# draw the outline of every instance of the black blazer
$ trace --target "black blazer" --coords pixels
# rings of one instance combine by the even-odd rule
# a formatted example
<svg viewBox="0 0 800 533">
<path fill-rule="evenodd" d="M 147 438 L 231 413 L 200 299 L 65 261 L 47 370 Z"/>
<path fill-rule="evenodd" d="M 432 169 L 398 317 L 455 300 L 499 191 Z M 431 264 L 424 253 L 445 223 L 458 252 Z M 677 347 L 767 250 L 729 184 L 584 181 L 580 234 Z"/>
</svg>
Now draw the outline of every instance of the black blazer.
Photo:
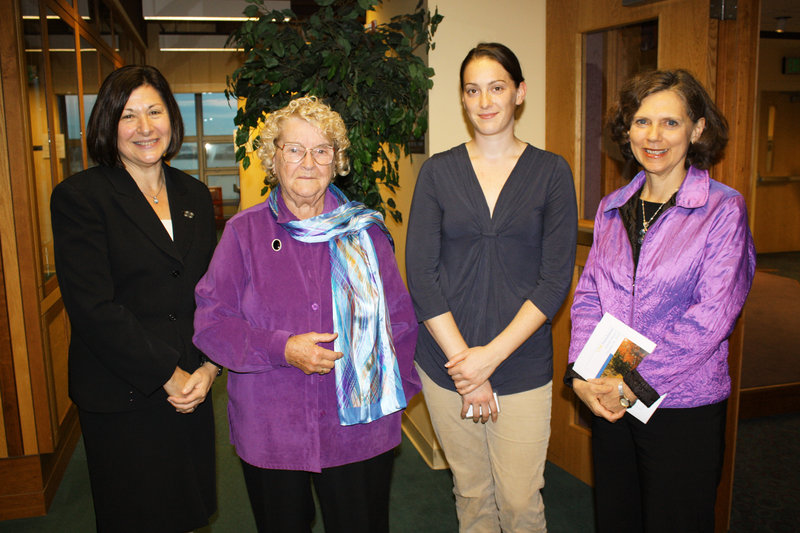
<svg viewBox="0 0 800 533">
<path fill-rule="evenodd" d="M 67 178 L 52 191 L 51 204 L 56 270 L 64 304 L 73 328 L 69 351 L 69 387 L 71 399 L 83 410 L 98 412 L 118 412 L 143 408 L 166 401 L 166 393 L 162 387 L 178 366 L 191 373 L 201 364 L 202 354 L 192 343 L 195 286 L 206 270 L 216 242 L 216 234 L 211 197 L 205 185 L 185 173 L 164 165 L 174 236 L 174 242 L 128 172 L 121 168 L 94 167 Z"/>
</svg>

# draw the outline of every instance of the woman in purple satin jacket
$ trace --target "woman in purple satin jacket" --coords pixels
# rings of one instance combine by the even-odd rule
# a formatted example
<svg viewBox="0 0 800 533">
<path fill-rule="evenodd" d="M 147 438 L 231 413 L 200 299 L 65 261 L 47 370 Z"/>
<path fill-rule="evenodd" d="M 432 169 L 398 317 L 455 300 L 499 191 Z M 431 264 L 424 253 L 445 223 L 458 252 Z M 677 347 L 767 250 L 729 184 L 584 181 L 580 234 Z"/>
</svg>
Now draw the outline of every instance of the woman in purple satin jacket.
<svg viewBox="0 0 800 533">
<path fill-rule="evenodd" d="M 632 79 L 623 87 L 609 123 L 611 135 L 628 160 L 635 159 L 643 169 L 631 183 L 603 198 L 596 215 L 593 244 L 575 293 L 572 309 L 572 333 L 566 381 L 594 414 L 592 424 L 597 532 L 713 532 L 715 496 L 722 469 L 727 399 L 731 391 L 727 360 L 729 338 L 750 288 L 755 268 L 755 256 L 744 199 L 738 192 L 710 178 L 708 168 L 721 157 L 727 138 L 727 123 L 702 86 L 685 70 L 647 72 Z M 656 343 L 656 349 L 621 379 L 609 377 L 584 380 L 571 367 L 603 313 L 610 313 Z M 646 424 L 626 412 L 638 402 L 650 408 L 660 397 L 662 402 Z"/>
</svg>

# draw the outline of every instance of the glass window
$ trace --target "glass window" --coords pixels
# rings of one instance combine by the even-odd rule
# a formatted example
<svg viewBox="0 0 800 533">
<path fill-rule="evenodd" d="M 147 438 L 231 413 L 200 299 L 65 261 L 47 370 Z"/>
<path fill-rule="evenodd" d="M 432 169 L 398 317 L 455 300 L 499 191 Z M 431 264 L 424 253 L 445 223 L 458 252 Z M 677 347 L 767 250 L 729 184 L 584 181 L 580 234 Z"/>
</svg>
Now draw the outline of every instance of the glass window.
<svg viewBox="0 0 800 533">
<path fill-rule="evenodd" d="M 103 80 L 112 72 L 116 69 L 113 61 L 105 55 L 100 55 L 101 80 Z"/>
<path fill-rule="evenodd" d="M 77 4 L 78 12 L 82 19 L 92 26 L 93 26 L 96 31 L 99 31 L 98 18 L 98 6 L 99 0 L 78 0 Z"/>
<path fill-rule="evenodd" d="M 206 160 L 206 166 L 209 168 L 236 167 L 234 143 L 231 140 L 230 142 L 220 143 L 212 143 L 208 142 L 204 144 Z"/>
<path fill-rule="evenodd" d="M 98 54 L 96 47 L 88 41 L 82 35 L 80 39 L 81 55 L 81 68 L 84 93 L 97 93 L 101 82 Z"/>
<path fill-rule="evenodd" d="M 84 112 L 84 132 L 88 126 L 89 119 L 95 103 L 97 98 L 97 94 L 84 94 L 83 98 Z"/>
<path fill-rule="evenodd" d="M 169 163 L 174 167 L 186 171 L 196 171 L 200 168 L 198 158 L 197 142 L 190 142 L 184 141 L 179 152 Z"/>
<path fill-rule="evenodd" d="M 99 1 L 97 4 L 98 19 L 97 26 L 99 29 L 99 33 L 103 41 L 112 46 L 111 32 L 112 24 L 112 14 L 110 10 L 103 1 Z"/>
<path fill-rule="evenodd" d="M 67 169 L 61 179 L 84 169 L 83 154 L 81 125 L 79 103 L 77 94 L 67 94 L 65 95 L 57 95 L 57 100 L 58 106 L 65 120 L 66 132 Z"/>
<path fill-rule="evenodd" d="M 181 113 L 182 118 L 184 125 L 184 133 L 186 137 L 192 137 L 197 135 L 195 96 L 194 94 L 180 93 L 174 95 Z"/>
<path fill-rule="evenodd" d="M 207 136 L 216 135 L 222 135 L 229 136 L 232 141 L 235 128 L 233 121 L 236 114 L 235 102 L 230 104 L 223 93 L 202 93 L 203 134 Z"/>
<path fill-rule="evenodd" d="M 49 135 L 48 114 L 45 85 L 45 67 L 42 49 L 43 42 L 40 19 L 23 19 L 23 28 L 25 44 L 25 56 L 27 71 L 27 84 L 33 165 L 39 221 L 40 239 L 44 282 L 54 274 L 52 233 L 49 218 L 49 193 L 52 187 L 51 146 Z M 31 15 L 38 15 L 38 7 L 34 1 L 28 0 L 22 4 L 23 12 L 27 10 Z"/>
<path fill-rule="evenodd" d="M 224 204 L 233 202 L 238 204 L 239 198 L 238 190 L 239 184 L 239 177 L 238 172 L 234 174 L 214 174 L 208 175 L 208 187 L 220 187 L 222 191 Z"/>
<path fill-rule="evenodd" d="M 583 108 L 584 140 L 582 156 L 583 162 L 581 218 L 592 220 L 602 197 L 625 184 L 630 176 L 626 175 L 630 170 L 617 146 L 607 138 L 604 121 L 622 83 L 637 73 L 653 69 L 657 66 L 657 40 L 658 30 L 657 21 L 648 21 L 642 23 L 584 35 L 584 97 Z"/>
<path fill-rule="evenodd" d="M 212 93 L 194 94 L 180 93 L 175 95 L 183 119 L 185 132 L 184 141 L 180 151 L 170 163 L 175 167 L 193 175 L 211 187 L 221 188 L 225 216 L 234 214 L 239 204 L 239 182 L 238 165 L 235 159 L 235 149 L 233 138 L 235 127 L 233 122 L 236 112 L 235 104 L 230 106 L 223 93 Z"/>
</svg>

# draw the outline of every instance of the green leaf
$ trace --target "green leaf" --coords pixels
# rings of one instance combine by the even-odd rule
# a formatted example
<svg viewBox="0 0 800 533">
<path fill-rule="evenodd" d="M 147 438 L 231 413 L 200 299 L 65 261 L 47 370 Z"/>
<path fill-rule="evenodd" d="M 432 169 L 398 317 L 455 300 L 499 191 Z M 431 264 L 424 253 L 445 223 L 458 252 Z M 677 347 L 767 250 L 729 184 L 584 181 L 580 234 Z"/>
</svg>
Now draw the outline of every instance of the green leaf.
<svg viewBox="0 0 800 533">
<path fill-rule="evenodd" d="M 342 37 L 338 37 L 336 40 L 337 44 L 343 48 L 345 52 L 345 56 L 350 54 L 351 47 L 350 43 L 346 38 Z"/>
<path fill-rule="evenodd" d="M 242 161 L 245 157 L 247 153 L 246 151 L 246 147 L 244 146 L 239 146 L 239 147 L 236 151 L 236 161 Z"/>
<path fill-rule="evenodd" d="M 414 12 L 393 17 L 391 21 L 366 32 L 363 27 L 364 14 L 378 4 L 379 0 L 314 0 L 320 8 L 302 24 L 291 11 L 261 13 L 262 0 L 251 0 L 246 12 L 260 19 L 242 23 L 229 39 L 245 50 L 245 61 L 226 80 L 226 95 L 230 98 L 247 98 L 246 107 L 238 110 L 234 122 L 238 128 L 235 136 L 237 160 L 241 160 L 244 168 L 249 168 L 251 157 L 245 152 L 251 130 L 256 127 L 263 114 L 284 107 L 296 94 L 313 94 L 322 98 L 341 115 L 347 127 L 350 141 L 351 173 L 336 180 L 347 196 L 360 201 L 399 222 L 402 218 L 393 197 L 381 198 L 379 184 L 392 193 L 399 184 L 399 158 L 408 151 L 408 141 L 423 136 L 427 126 L 427 89 L 432 86 L 433 72 L 414 51 L 423 46 L 423 52 L 433 47 L 432 37 L 442 18 L 437 11 L 433 14 L 418 5 Z M 282 13 L 291 14 L 291 22 L 285 22 Z M 257 146 L 260 140 L 256 137 L 251 145 Z"/>
</svg>

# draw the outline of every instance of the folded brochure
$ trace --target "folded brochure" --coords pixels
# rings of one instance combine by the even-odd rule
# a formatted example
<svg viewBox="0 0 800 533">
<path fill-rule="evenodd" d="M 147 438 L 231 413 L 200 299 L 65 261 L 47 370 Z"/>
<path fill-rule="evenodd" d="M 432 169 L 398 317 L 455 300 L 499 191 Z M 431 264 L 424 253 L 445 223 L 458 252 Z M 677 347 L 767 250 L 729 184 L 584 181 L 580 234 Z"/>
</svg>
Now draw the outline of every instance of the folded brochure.
<svg viewBox="0 0 800 533">
<path fill-rule="evenodd" d="M 656 344 L 609 313 L 605 313 L 595 328 L 575 362 L 573 369 L 584 379 L 604 377 L 617 377 L 621 379 L 623 375 L 631 371 L 648 355 L 655 349 Z M 645 424 L 666 396 L 666 394 L 661 396 L 649 407 L 645 406 L 640 400 L 631 407 L 627 411 Z"/>
</svg>

